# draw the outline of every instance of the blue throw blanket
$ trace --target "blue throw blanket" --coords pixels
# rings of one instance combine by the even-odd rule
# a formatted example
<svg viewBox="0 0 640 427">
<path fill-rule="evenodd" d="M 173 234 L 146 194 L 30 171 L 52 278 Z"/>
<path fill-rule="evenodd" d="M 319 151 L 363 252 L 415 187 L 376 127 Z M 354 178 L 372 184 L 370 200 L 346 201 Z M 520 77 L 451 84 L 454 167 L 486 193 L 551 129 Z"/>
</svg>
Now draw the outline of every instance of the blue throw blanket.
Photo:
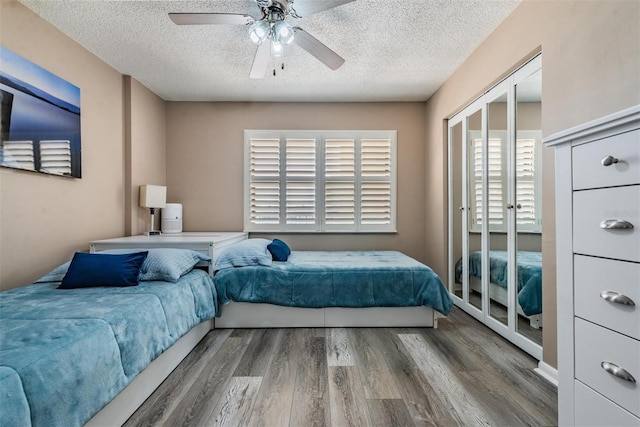
<svg viewBox="0 0 640 427">
<path fill-rule="evenodd" d="M 542 256 L 540 252 L 517 251 L 517 265 L 518 301 L 525 315 L 529 316 L 542 313 Z M 490 251 L 489 257 L 490 261 L 489 267 L 490 275 L 490 282 L 494 283 L 504 288 L 507 288 L 508 272 L 508 257 L 506 251 Z M 482 253 L 478 251 L 470 252 L 469 259 L 469 275 L 482 278 Z M 462 268 L 461 259 L 456 266 L 456 281 L 461 284 Z"/>
<path fill-rule="evenodd" d="M 444 314 L 448 314 L 452 306 L 452 300 L 438 275 L 425 265 L 399 252 L 389 251 L 293 251 L 287 262 L 273 262 L 272 267 L 254 266 L 222 269 L 215 276 L 214 280 L 222 304 L 230 300 L 243 302 L 266 303 L 287 306 L 317 308 L 324 307 L 429 306 Z"/>
<path fill-rule="evenodd" d="M 81 426 L 107 404 L 139 373 L 154 359 L 197 324 L 213 317 L 217 312 L 217 296 L 210 276 L 204 271 L 194 270 L 173 283 L 156 281 L 142 282 L 136 287 L 103 287 L 63 290 L 56 289 L 59 283 L 35 284 L 0 293 L 0 396 L 2 403 L 0 410 L 0 426 Z"/>
</svg>

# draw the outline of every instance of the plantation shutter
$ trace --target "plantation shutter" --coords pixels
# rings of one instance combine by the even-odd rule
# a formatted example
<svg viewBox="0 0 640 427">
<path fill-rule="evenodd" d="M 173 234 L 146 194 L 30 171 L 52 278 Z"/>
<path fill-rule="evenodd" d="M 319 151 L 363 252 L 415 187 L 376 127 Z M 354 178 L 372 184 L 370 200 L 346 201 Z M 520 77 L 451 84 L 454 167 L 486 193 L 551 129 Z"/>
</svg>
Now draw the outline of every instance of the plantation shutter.
<svg viewBox="0 0 640 427">
<path fill-rule="evenodd" d="M 489 226 L 490 230 L 502 231 L 506 231 L 506 192 L 507 188 L 506 177 L 504 174 L 506 171 L 505 163 L 506 159 L 506 142 L 501 138 L 490 138 L 488 142 L 488 204 Z"/>
<path fill-rule="evenodd" d="M 2 144 L 2 148 L 1 152 L 2 156 L 2 163 L 12 167 L 31 170 L 35 170 L 35 162 L 33 145 L 33 141 L 4 141 Z"/>
<path fill-rule="evenodd" d="M 489 226 L 491 231 L 506 231 L 505 211 L 506 189 L 506 176 L 503 175 L 505 158 L 505 142 L 501 137 L 489 138 L 488 147 L 488 187 L 487 191 L 489 219 Z M 482 229 L 483 213 L 482 209 L 484 196 L 482 189 L 482 175 L 483 171 L 482 162 L 482 138 L 473 138 L 470 145 L 472 162 L 469 167 L 470 195 L 471 222 L 470 227 L 471 231 L 478 232 Z"/>
<path fill-rule="evenodd" d="M 537 188 L 536 175 L 536 151 L 538 143 L 535 138 L 519 138 L 516 142 L 516 199 L 519 206 L 516 212 L 516 217 L 519 230 L 535 230 L 539 224 L 538 211 L 536 204 L 536 194 Z"/>
<path fill-rule="evenodd" d="M 361 225 L 372 225 L 391 224 L 392 218 L 391 169 L 391 143 L 390 139 L 361 139 Z"/>
<path fill-rule="evenodd" d="M 304 139 L 288 138 L 286 141 L 286 178 L 285 211 L 286 224 L 309 225 L 314 225 L 316 222 L 316 196 L 315 192 L 316 184 L 316 139 Z"/>
<path fill-rule="evenodd" d="M 351 226 L 355 225 L 356 207 L 355 180 L 356 163 L 355 152 L 355 139 L 349 138 L 341 139 L 325 139 L 325 159 L 324 163 L 325 171 L 325 197 L 324 201 L 325 223 L 329 229 L 340 226 Z"/>
<path fill-rule="evenodd" d="M 41 161 L 40 170 L 50 173 L 65 175 L 71 175 L 71 155 L 70 140 L 42 140 L 40 143 L 40 157 Z"/>
<path fill-rule="evenodd" d="M 395 232 L 395 157 L 396 131 L 299 131 L 245 130 L 245 191 L 244 196 L 245 218 L 245 232 Z"/>
<path fill-rule="evenodd" d="M 249 219 L 251 224 L 264 225 L 276 225 L 280 223 L 280 142 L 278 138 L 251 138 L 249 153 L 249 173 L 250 177 L 249 190 Z"/>
<path fill-rule="evenodd" d="M 516 208 L 516 219 L 518 231 L 540 232 L 540 206 L 536 202 L 539 198 L 540 184 L 539 180 L 540 174 L 539 154 L 540 138 L 534 135 L 527 137 L 533 132 L 521 131 L 526 137 L 522 137 L 516 140 L 515 168 L 516 182 L 515 180 L 516 204 L 520 207 Z M 488 200 L 489 224 L 490 231 L 507 232 L 506 216 L 507 184 L 506 167 L 506 133 L 502 136 L 497 136 L 501 131 L 494 131 L 489 139 L 487 148 L 488 164 L 488 187 L 486 196 Z M 484 195 L 482 191 L 482 138 L 475 137 L 471 139 L 470 146 L 469 183 L 471 218 L 470 231 L 480 232 L 482 224 L 482 207 Z"/>
</svg>

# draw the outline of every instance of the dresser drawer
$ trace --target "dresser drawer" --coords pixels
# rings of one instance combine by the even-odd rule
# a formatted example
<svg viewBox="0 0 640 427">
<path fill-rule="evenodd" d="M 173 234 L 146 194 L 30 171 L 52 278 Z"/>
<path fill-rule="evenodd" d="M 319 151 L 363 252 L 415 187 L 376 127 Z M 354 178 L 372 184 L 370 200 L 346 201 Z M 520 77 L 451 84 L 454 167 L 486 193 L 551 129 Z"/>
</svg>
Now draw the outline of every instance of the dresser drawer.
<svg viewBox="0 0 640 427">
<path fill-rule="evenodd" d="M 640 419 L 630 413 L 578 381 L 575 381 L 575 426 L 612 426 L 623 427 L 640 425 Z"/>
<path fill-rule="evenodd" d="M 616 403 L 636 416 L 640 416 L 640 341 L 625 336 L 578 318 L 575 318 L 575 377 L 582 382 Z M 628 381 L 617 377 L 609 373 L 601 366 L 602 361 L 611 363 L 626 370 L 637 382 Z"/>
<path fill-rule="evenodd" d="M 574 147 L 572 153 L 573 185 L 575 189 L 585 189 L 636 184 L 640 184 L 640 130 L 635 130 Z M 608 166 L 604 166 L 602 161 L 609 156 L 618 159 L 618 163 L 612 163 Z"/>
<path fill-rule="evenodd" d="M 574 287 L 575 315 L 621 333 L 640 340 L 640 264 L 585 256 L 575 255 L 574 260 Z M 612 291 L 603 296 L 600 294 L 607 291 Z M 629 305 L 630 301 L 636 305 Z"/>
<path fill-rule="evenodd" d="M 578 191 L 573 192 L 573 236 L 575 253 L 599 256 L 630 261 L 640 261 L 640 185 Z M 634 227 L 626 229 L 609 229 L 603 228 L 603 222 L 616 220 L 626 221 Z"/>
</svg>

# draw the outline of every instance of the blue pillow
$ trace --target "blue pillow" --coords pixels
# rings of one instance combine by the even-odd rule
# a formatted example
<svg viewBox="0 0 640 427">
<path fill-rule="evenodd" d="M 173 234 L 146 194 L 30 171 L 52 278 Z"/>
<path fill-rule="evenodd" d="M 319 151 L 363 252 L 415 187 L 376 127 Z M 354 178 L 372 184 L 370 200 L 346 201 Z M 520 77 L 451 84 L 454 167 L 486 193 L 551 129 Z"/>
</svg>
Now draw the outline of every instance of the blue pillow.
<svg viewBox="0 0 640 427">
<path fill-rule="evenodd" d="M 279 239 L 274 239 L 267 247 L 272 256 L 274 261 L 287 261 L 291 251 L 288 245 L 283 241 Z"/>
<path fill-rule="evenodd" d="M 69 289 L 100 286 L 115 286 L 122 287 L 138 285 L 141 267 L 147 256 L 148 252 L 141 252 L 119 255 L 87 253 L 76 252 L 63 279 L 61 284 L 57 289 Z"/>
<path fill-rule="evenodd" d="M 273 261 L 272 256 L 267 247 L 272 241 L 260 238 L 253 238 L 241 241 L 228 247 L 221 252 L 216 261 L 215 272 L 225 268 L 253 266 L 271 266 Z"/>
</svg>

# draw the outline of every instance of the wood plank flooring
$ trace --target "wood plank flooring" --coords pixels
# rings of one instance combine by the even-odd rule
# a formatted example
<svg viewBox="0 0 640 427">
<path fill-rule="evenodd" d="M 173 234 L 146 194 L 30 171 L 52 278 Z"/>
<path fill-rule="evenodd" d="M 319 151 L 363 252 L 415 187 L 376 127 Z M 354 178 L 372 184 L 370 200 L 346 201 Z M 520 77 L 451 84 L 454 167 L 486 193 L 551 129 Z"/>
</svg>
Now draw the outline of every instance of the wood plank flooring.
<svg viewBox="0 0 640 427">
<path fill-rule="evenodd" d="M 439 319 L 439 328 L 317 328 L 212 330 L 128 421 L 125 426 L 391 426 L 557 426 L 557 389 L 532 371 L 538 365 L 535 360 L 460 310 L 455 308 L 447 318 Z"/>
</svg>

